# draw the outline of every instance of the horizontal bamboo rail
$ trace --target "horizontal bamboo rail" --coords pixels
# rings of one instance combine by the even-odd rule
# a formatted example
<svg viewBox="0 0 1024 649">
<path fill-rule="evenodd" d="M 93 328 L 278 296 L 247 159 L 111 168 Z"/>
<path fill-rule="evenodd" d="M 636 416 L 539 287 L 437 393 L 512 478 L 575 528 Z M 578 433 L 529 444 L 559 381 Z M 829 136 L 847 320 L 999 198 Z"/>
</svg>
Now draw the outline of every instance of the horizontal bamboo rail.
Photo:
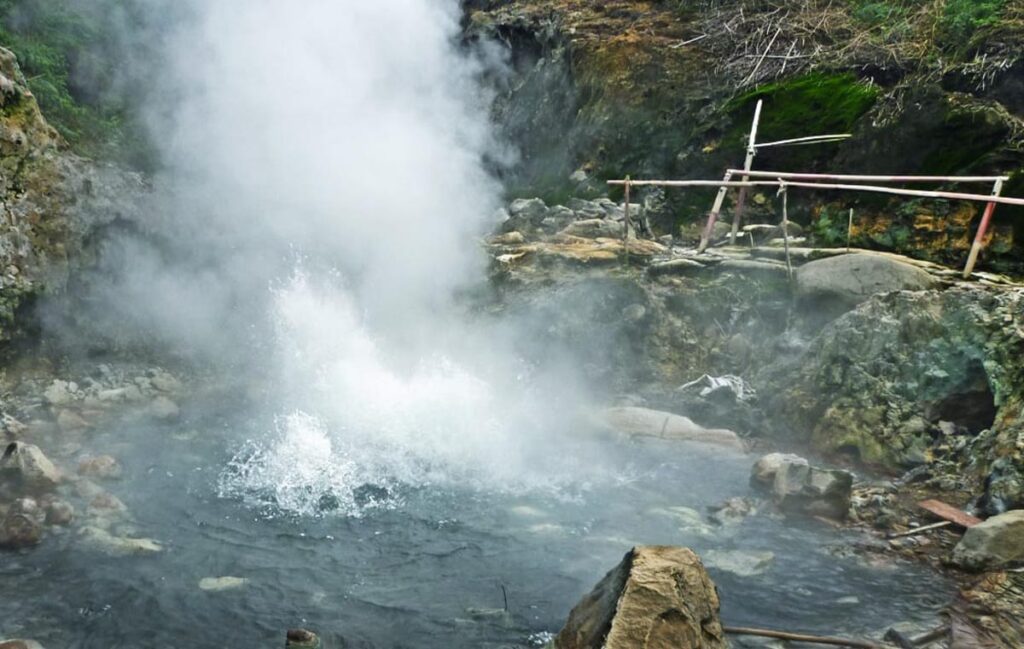
<svg viewBox="0 0 1024 649">
<path fill-rule="evenodd" d="M 825 134 L 827 135 L 810 136 L 755 144 L 753 148 L 758 149 L 780 146 L 801 145 L 805 145 L 823 143 L 830 143 L 845 140 L 851 138 L 852 134 Z"/>
<path fill-rule="evenodd" d="M 768 171 L 758 171 L 743 172 L 748 176 L 763 178 L 802 180 L 826 180 L 868 182 L 874 181 L 883 182 L 916 183 L 946 182 L 963 183 L 993 183 L 1001 180 L 1005 182 L 1009 180 L 1009 176 L 924 176 L 918 175 L 896 176 L 874 175 L 828 174 L 820 174 Z M 739 170 L 729 170 L 737 174 Z"/>
<path fill-rule="evenodd" d="M 1024 199 L 999 196 L 941 191 L 916 190 L 868 185 L 802 182 L 790 181 L 781 179 L 772 181 L 739 181 L 687 180 L 683 181 L 633 180 L 628 181 L 631 186 L 702 187 L 753 187 L 762 186 L 781 187 L 785 186 L 824 190 L 835 190 L 852 191 L 955 200 L 959 200 L 1020 206 L 1024 206 Z M 623 180 L 608 180 L 609 185 L 623 186 L 627 182 Z M 755 175 L 763 172 L 737 170 L 736 173 Z"/>
</svg>

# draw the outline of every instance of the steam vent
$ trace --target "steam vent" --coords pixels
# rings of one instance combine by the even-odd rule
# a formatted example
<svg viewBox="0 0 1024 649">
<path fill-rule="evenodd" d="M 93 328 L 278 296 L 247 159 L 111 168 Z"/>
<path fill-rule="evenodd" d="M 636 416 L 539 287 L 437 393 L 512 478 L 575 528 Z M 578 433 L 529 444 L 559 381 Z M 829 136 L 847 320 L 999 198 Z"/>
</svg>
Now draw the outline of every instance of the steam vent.
<svg viewBox="0 0 1024 649">
<path fill-rule="evenodd" d="M 399 3 L 310 0 L 0 0 L 0 649 L 227 647 L 481 649 L 704 649 L 829 646 L 863 649 L 1019 649 L 1024 646 L 1024 10 L 1021 0 L 408 0 Z"/>
</svg>

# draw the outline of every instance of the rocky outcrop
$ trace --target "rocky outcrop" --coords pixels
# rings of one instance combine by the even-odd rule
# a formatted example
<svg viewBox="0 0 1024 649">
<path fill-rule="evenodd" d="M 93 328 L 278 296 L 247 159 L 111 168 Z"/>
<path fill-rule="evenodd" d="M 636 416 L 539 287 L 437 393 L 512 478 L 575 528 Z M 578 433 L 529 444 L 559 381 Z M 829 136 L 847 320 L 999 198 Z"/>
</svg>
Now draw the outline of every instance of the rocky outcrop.
<svg viewBox="0 0 1024 649">
<path fill-rule="evenodd" d="M 23 309 L 41 295 L 60 292 L 67 285 L 72 269 L 91 263 L 98 234 L 120 226 L 131 228 L 143 212 L 142 203 L 148 191 L 141 176 L 107 165 L 97 164 L 70 153 L 57 133 L 44 119 L 12 52 L 0 47 L 0 216 L 0 343 L 8 342 L 32 325 L 34 319 L 24 316 Z"/>
<path fill-rule="evenodd" d="M 708 429 L 693 422 L 689 418 L 671 413 L 636 407 L 620 407 L 608 409 L 600 414 L 599 422 L 609 429 L 630 437 L 648 437 L 714 445 L 741 451 L 745 448 L 737 433 L 723 429 Z"/>
<path fill-rule="evenodd" d="M 1024 494 L 1011 458 L 1019 457 L 1014 445 L 1024 425 L 1021 409 L 1024 379 L 1019 360 L 1024 354 L 1024 289 L 990 289 L 962 286 L 942 291 L 898 292 L 872 298 L 822 329 L 804 352 L 784 368 L 769 368 L 759 380 L 778 386 L 768 410 L 778 414 L 777 425 L 827 453 L 845 454 L 866 463 L 898 470 L 944 458 L 951 461 L 964 452 L 987 459 L 973 462 L 972 473 L 986 476 L 1001 457 L 1008 458 L 1000 497 L 1010 501 Z"/>
<path fill-rule="evenodd" d="M 1024 561 L 1024 510 L 1014 510 L 990 518 L 982 523 L 968 529 L 953 551 L 953 561 L 961 567 L 972 570 L 1002 567 L 1012 563 Z"/>
<path fill-rule="evenodd" d="M 716 590 L 697 555 L 685 548 L 657 546 L 634 548 L 572 611 L 566 624 L 554 641 L 555 649 L 725 649 L 727 645 L 719 619 L 720 604 Z"/>
</svg>

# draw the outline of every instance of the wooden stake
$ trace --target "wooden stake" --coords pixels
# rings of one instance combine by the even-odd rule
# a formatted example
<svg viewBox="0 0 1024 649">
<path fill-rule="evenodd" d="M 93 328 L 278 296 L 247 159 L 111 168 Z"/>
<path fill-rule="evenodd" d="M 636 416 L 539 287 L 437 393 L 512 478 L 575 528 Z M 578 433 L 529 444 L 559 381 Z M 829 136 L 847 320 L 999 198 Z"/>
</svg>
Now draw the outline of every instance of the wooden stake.
<svg viewBox="0 0 1024 649">
<path fill-rule="evenodd" d="M 852 228 L 854 212 L 854 208 L 850 208 L 849 213 L 848 226 L 847 249 L 848 254 L 851 248 Z"/>
<path fill-rule="evenodd" d="M 963 275 L 963 279 L 968 279 L 973 272 L 976 263 L 979 255 L 983 247 L 986 234 L 996 207 L 995 202 L 989 202 L 986 207 L 974 241 L 969 256 Z M 995 181 L 992 194 L 993 197 L 998 197 L 1001 193 L 1004 180 L 1000 179 Z"/>
<path fill-rule="evenodd" d="M 625 180 L 624 191 L 625 204 L 624 207 L 624 225 L 623 240 L 624 262 L 625 266 L 629 267 L 628 233 L 629 235 L 630 219 L 631 181 L 628 175 Z"/>
<path fill-rule="evenodd" d="M 763 100 L 758 100 L 756 107 L 749 138 L 744 167 L 743 183 L 749 181 L 747 173 L 752 169 L 752 165 L 757 152 L 756 140 L 763 104 Z M 735 207 L 734 218 L 729 239 L 730 245 L 735 244 L 735 240 L 738 232 L 742 216 L 747 191 L 745 187 L 740 190 Z"/>
<path fill-rule="evenodd" d="M 707 221 L 698 249 L 698 253 L 704 252 L 709 244 L 713 233 L 713 227 L 721 211 L 722 206 L 728 190 L 728 186 L 724 184 L 720 187 Z M 732 177 L 732 171 L 726 173 L 723 179 L 723 183 L 728 183 Z"/>
<path fill-rule="evenodd" d="M 886 649 L 885 646 L 873 642 L 832 637 L 826 637 L 792 633 L 763 629 L 740 627 L 723 627 L 724 632 L 731 635 L 745 635 L 771 638 L 806 643 L 848 647 L 859 649 Z"/>
<path fill-rule="evenodd" d="M 783 211 L 782 222 L 783 238 L 788 278 L 791 282 L 793 278 L 793 271 L 788 240 L 788 193 L 785 182 L 780 185 L 779 193 L 782 195 L 783 203 L 782 213 Z"/>
</svg>

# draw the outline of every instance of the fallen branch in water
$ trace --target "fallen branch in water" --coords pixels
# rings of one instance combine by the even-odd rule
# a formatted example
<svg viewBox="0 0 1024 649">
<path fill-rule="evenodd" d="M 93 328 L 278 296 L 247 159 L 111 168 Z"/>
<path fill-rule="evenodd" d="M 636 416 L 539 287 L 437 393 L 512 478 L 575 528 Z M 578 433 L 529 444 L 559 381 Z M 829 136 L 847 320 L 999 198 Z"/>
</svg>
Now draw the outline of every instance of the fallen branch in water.
<svg viewBox="0 0 1024 649">
<path fill-rule="evenodd" d="M 857 649 L 889 649 L 885 646 L 868 641 L 816 636 L 763 629 L 740 627 L 722 627 L 725 633 L 733 635 L 744 635 L 764 637 L 798 642 L 846 647 Z"/>
</svg>

